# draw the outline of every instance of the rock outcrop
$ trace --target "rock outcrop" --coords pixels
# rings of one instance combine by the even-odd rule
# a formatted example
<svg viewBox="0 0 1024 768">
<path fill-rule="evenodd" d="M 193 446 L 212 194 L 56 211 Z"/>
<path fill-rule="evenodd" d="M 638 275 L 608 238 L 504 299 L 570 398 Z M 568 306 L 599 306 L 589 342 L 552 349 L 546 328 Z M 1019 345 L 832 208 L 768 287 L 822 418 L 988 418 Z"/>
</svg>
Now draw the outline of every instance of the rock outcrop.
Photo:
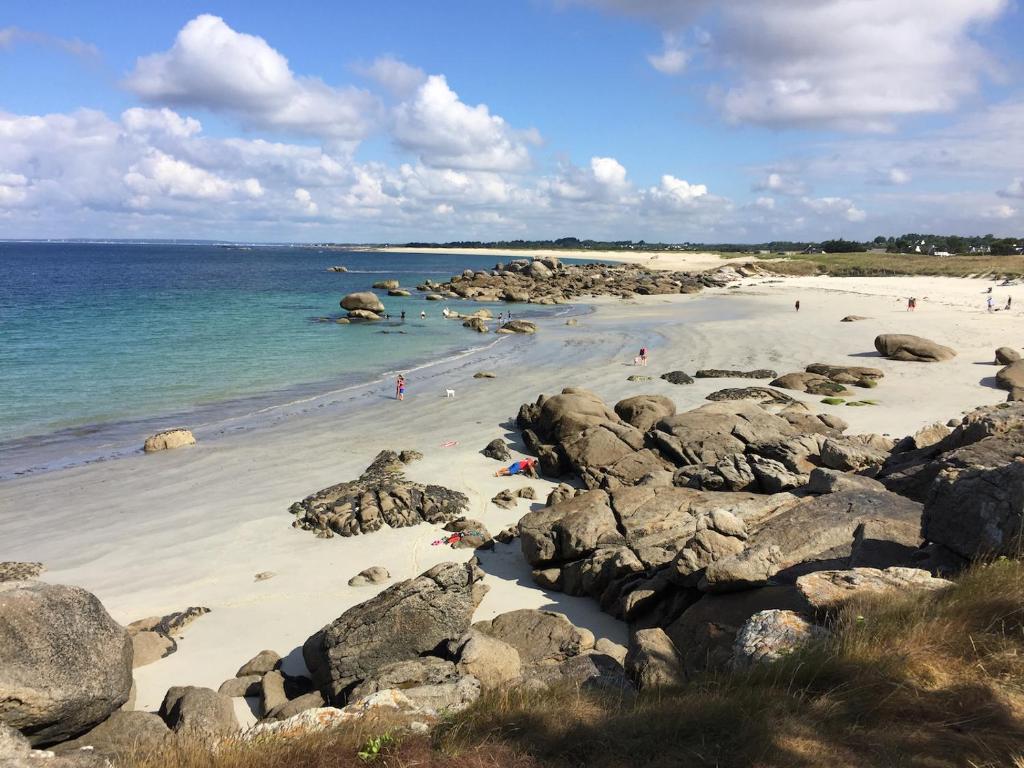
<svg viewBox="0 0 1024 768">
<path fill-rule="evenodd" d="M 33 745 L 45 745 L 73 738 L 102 722 L 127 701 L 132 683 L 132 645 L 127 631 L 113 620 L 95 596 L 81 588 L 31 581 L 0 583 L 0 721 L 23 732 Z"/>
<path fill-rule="evenodd" d="M 297 517 L 292 526 L 314 532 L 319 536 L 329 538 L 334 535 L 349 536 L 373 532 L 386 525 L 395 528 L 416 525 L 422 522 L 439 523 L 449 522 L 464 513 L 470 500 L 464 494 L 436 485 L 420 485 L 407 480 L 403 474 L 404 464 L 393 451 L 382 451 L 358 479 L 328 487 L 292 505 L 289 511 Z"/>
<path fill-rule="evenodd" d="M 212 739 L 232 735 L 238 732 L 239 724 L 230 698 L 211 689 L 193 686 L 176 686 L 168 690 L 159 710 L 159 716 L 173 732 L 189 734 L 204 739 Z"/>
<path fill-rule="evenodd" d="M 390 579 L 390 574 L 388 570 L 381 566 L 374 566 L 365 569 L 349 579 L 348 586 L 357 587 L 375 585 L 383 583 Z"/>
<path fill-rule="evenodd" d="M 796 586 L 813 610 L 820 611 L 832 611 L 850 599 L 868 594 L 878 594 L 890 591 L 925 590 L 939 590 L 953 585 L 950 581 L 932 576 L 928 571 L 913 568 L 891 567 L 883 570 L 872 568 L 855 568 L 847 570 L 829 570 L 810 573 L 797 579 Z"/>
<path fill-rule="evenodd" d="M 439 649 L 442 645 L 462 637 L 469 628 L 472 615 L 487 589 L 481 582 L 483 574 L 475 564 L 442 563 L 414 579 L 397 583 L 366 602 L 355 606 L 308 639 L 303 647 L 303 655 L 316 685 L 330 702 L 344 702 L 351 690 L 387 664 L 415 659 Z"/>
<path fill-rule="evenodd" d="M 384 312 L 384 306 L 376 294 L 371 291 L 351 293 L 341 299 L 340 306 L 349 312 L 358 311 L 370 312 L 378 315 Z"/>
<path fill-rule="evenodd" d="M 756 613 L 745 622 L 736 635 L 733 647 L 732 667 L 736 669 L 743 669 L 755 664 L 774 662 L 793 652 L 826 635 L 825 630 L 811 623 L 797 613 L 786 610 L 771 609 Z"/>
</svg>

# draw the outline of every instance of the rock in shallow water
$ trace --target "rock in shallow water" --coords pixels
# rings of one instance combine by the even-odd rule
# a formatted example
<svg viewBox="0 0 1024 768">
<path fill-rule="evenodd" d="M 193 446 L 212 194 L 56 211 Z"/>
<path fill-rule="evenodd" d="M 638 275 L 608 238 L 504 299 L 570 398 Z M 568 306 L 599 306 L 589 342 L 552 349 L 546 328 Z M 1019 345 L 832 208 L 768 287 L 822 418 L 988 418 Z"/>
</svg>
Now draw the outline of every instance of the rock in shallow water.
<svg viewBox="0 0 1024 768">
<path fill-rule="evenodd" d="M 144 444 L 143 449 L 145 453 L 149 453 L 189 446 L 195 444 L 196 440 L 192 432 L 187 429 L 181 428 L 177 428 L 158 433 L 147 438 Z"/>
</svg>

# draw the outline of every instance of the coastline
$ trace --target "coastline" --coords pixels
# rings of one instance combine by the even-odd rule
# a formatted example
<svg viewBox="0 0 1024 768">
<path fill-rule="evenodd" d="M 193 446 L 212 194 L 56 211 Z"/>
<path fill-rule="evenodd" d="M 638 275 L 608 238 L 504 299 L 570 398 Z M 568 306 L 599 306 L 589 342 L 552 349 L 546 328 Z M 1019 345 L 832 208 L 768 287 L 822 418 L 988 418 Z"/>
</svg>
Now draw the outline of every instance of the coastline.
<svg viewBox="0 0 1024 768">
<path fill-rule="evenodd" d="M 671 396 L 680 411 L 696 407 L 716 388 L 747 385 L 719 379 L 675 387 L 657 376 L 676 369 L 769 367 L 785 374 L 814 362 L 865 364 L 882 368 L 887 376 L 872 394 L 879 406 L 827 409 L 816 396 L 793 394 L 817 410 L 828 410 L 850 422 L 849 433 L 878 432 L 898 437 L 979 405 L 1002 402 L 1006 393 L 992 387 L 992 351 L 1017 337 L 1012 313 L 987 314 L 970 300 L 985 289 L 976 282 L 941 278 L 804 278 L 784 281 L 746 280 L 737 288 L 706 290 L 703 294 L 588 300 L 595 311 L 571 327 L 558 318 L 542 319 L 539 332 L 512 351 L 499 346 L 489 359 L 474 355 L 411 382 L 410 395 L 402 405 L 391 400 L 389 387 L 363 392 L 351 408 L 312 407 L 260 430 L 231 432 L 180 451 L 141 455 L 14 479 L 0 484 L 0 508 L 19 511 L 0 518 L 1 559 L 43 561 L 48 567 L 44 581 L 77 584 L 94 592 L 121 623 L 201 604 L 213 610 L 188 628 L 176 654 L 136 670 L 139 709 L 155 708 L 169 685 L 217 685 L 257 651 L 271 647 L 286 657 L 286 669 L 301 670 L 300 643 L 325 623 L 379 590 L 347 587 L 347 579 L 370 564 L 388 567 L 394 581 L 414 576 L 439 561 L 468 559 L 474 552 L 429 546 L 438 529 L 428 525 L 327 541 L 290 527 L 289 505 L 315 490 L 357 477 L 381 449 L 419 449 L 425 458 L 408 466 L 410 480 L 437 483 L 466 493 L 471 501 L 467 516 L 482 520 L 493 533 L 518 520 L 532 505 L 524 500 L 513 510 L 498 509 L 488 499 L 504 488 L 532 485 L 542 501 L 553 482 L 492 477 L 497 464 L 478 453 L 488 441 L 501 436 L 523 449 L 508 427 L 520 404 L 568 386 L 584 386 L 611 403 L 633 394 L 654 393 Z M 475 616 L 478 620 L 521 607 L 544 607 L 565 612 L 573 622 L 622 643 L 626 627 L 599 611 L 593 601 L 547 592 L 534 585 L 515 541 L 481 557 L 490 591 Z M 917 333 L 958 349 L 958 358 L 941 364 L 900 363 L 877 358 L 871 340 L 882 332 Z M 629 365 L 636 348 L 649 346 L 652 362 L 646 370 Z M 910 292 L 925 298 L 917 313 L 905 313 L 900 297 Z M 634 372 L 654 377 L 652 382 L 632 383 L 625 379 Z M 494 369 L 497 379 L 472 379 L 474 371 Z M 867 321 L 839 323 L 846 314 L 866 315 Z M 253 580 L 263 570 L 277 573 L 271 580 Z M 443 398 L 448 386 L 457 391 L 454 401 Z"/>
<path fill-rule="evenodd" d="M 552 257 L 575 260 L 620 262 L 644 266 L 654 270 L 669 271 L 702 271 L 730 264 L 734 266 L 755 261 L 756 257 L 739 255 L 735 258 L 724 259 L 717 254 L 708 252 L 660 251 L 644 251 L 640 252 L 556 249 L 525 249 L 521 251 L 493 248 L 445 248 L 388 246 L 379 248 L 369 247 L 350 249 L 358 251 L 382 253 L 435 254 L 454 254 L 472 256 L 492 256 L 504 258 L 539 258 Z"/>
</svg>

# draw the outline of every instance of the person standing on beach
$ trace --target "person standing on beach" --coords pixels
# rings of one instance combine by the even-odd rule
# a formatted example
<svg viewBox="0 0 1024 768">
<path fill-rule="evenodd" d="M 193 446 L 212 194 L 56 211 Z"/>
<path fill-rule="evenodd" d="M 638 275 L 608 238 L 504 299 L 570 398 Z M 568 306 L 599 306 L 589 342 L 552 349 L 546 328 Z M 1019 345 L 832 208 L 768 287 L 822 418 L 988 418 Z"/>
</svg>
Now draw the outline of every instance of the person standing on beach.
<svg viewBox="0 0 1024 768">
<path fill-rule="evenodd" d="M 1012 299 L 1013 298 L 1008 296 L 1005 308 L 1006 311 L 1010 311 L 1011 307 Z"/>
<path fill-rule="evenodd" d="M 648 361 L 648 351 L 645 345 L 644 347 L 641 347 L 639 357 L 641 366 L 646 366 Z"/>
<path fill-rule="evenodd" d="M 798 300 L 796 300 L 795 305 L 795 311 L 798 312 L 800 311 L 800 301 Z"/>
<path fill-rule="evenodd" d="M 987 300 L 987 308 L 988 312 L 994 311 L 994 302 L 993 298 L 990 294 Z"/>
<path fill-rule="evenodd" d="M 396 381 L 396 399 L 402 401 L 404 400 L 404 397 L 406 385 L 406 381 L 403 374 L 399 374 Z"/>
</svg>

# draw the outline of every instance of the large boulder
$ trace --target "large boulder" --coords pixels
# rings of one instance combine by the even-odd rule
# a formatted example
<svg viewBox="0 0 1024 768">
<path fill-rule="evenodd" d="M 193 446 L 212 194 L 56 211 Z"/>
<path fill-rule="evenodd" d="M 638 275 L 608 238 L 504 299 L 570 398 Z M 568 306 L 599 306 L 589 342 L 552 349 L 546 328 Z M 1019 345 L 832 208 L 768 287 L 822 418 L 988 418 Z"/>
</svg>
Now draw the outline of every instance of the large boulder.
<svg viewBox="0 0 1024 768">
<path fill-rule="evenodd" d="M 1004 346 L 1005 347 L 1000 347 L 995 350 L 995 364 L 1006 366 L 1021 360 L 1021 356 L 1020 352 L 1013 348 Z"/>
<path fill-rule="evenodd" d="M 796 587 L 814 610 L 823 611 L 834 610 L 850 599 L 868 594 L 878 594 L 892 591 L 903 592 L 910 590 L 937 590 L 952 586 L 952 582 L 934 577 L 926 570 L 902 567 L 891 567 L 883 570 L 872 568 L 856 568 L 845 570 L 819 571 L 802 576 L 796 580 Z"/>
<path fill-rule="evenodd" d="M 1019 360 L 1006 365 L 996 373 L 996 384 L 1009 392 L 1008 399 L 1014 401 L 1024 400 L 1024 360 Z"/>
<path fill-rule="evenodd" d="M 166 430 L 153 435 L 146 439 L 143 447 L 144 453 L 150 453 L 182 447 L 194 445 L 196 440 L 193 434 L 190 430 L 183 428 L 174 428 L 176 429 Z"/>
<path fill-rule="evenodd" d="M 805 606 L 801 597 L 793 586 L 773 586 L 723 595 L 706 595 L 688 608 L 664 629 L 681 654 L 684 672 L 688 678 L 706 669 L 723 669 L 728 667 L 733 657 L 733 646 L 737 634 L 748 619 L 760 611 L 772 609 L 801 610 Z"/>
<path fill-rule="evenodd" d="M 233 735 L 240 729 L 231 698 L 207 688 L 192 686 L 177 686 L 168 689 L 158 713 L 170 729 L 177 733 L 184 733 L 204 738 L 214 738 Z"/>
<path fill-rule="evenodd" d="M 744 589 L 767 584 L 771 580 L 787 577 L 791 580 L 806 572 L 844 566 L 848 563 L 856 530 L 865 521 L 874 519 L 916 522 L 921 517 L 921 506 L 915 502 L 887 491 L 849 490 L 807 499 L 778 513 L 750 535 L 742 552 L 718 560 L 708 565 L 700 585 L 701 590 L 716 592 Z"/>
<path fill-rule="evenodd" d="M 598 396 L 584 388 L 564 388 L 561 394 L 542 399 L 534 424 L 521 424 L 521 426 L 531 426 L 541 436 L 553 442 L 577 435 L 588 427 L 600 425 L 608 422 L 619 423 L 619 416 Z"/>
<path fill-rule="evenodd" d="M 367 291 L 352 293 L 347 295 L 341 299 L 340 306 L 344 309 L 350 312 L 357 311 L 365 311 L 377 314 L 384 312 L 384 306 L 377 295 L 372 292 Z"/>
<path fill-rule="evenodd" d="M 440 713 L 458 711 L 479 697 L 481 689 L 480 682 L 474 677 L 461 674 L 453 662 L 432 656 L 387 664 L 375 671 L 371 677 L 363 681 L 352 690 L 350 698 L 356 701 L 385 690 L 399 690 L 420 708 Z"/>
<path fill-rule="evenodd" d="M 106 720 L 85 734 L 73 740 L 61 743 L 51 750 L 59 754 L 66 754 L 88 747 L 98 754 L 112 759 L 128 757 L 136 750 L 145 751 L 158 749 L 171 735 L 171 731 L 160 717 L 150 712 L 134 711 L 120 711 L 114 713 Z"/>
<path fill-rule="evenodd" d="M 663 418 L 675 415 L 676 411 L 675 403 L 669 398 L 659 395 L 639 395 L 619 401 L 614 407 L 616 414 L 624 421 L 636 428 L 645 432 L 650 429 Z"/>
<path fill-rule="evenodd" d="M 578 655 L 594 647 L 595 638 L 589 630 L 576 627 L 562 614 L 532 609 L 521 609 L 501 614 L 491 620 L 473 623 L 473 629 L 510 646 L 518 652 L 521 662 L 525 665 L 554 662 L 561 662 Z"/>
<path fill-rule="evenodd" d="M 672 641 L 662 629 L 657 627 L 635 631 L 630 638 L 629 646 L 624 665 L 627 674 L 640 689 L 679 686 L 685 682 L 682 660 L 678 651 Z"/>
<path fill-rule="evenodd" d="M 876 337 L 874 344 L 877 351 L 883 356 L 892 360 L 924 362 L 936 362 L 949 360 L 956 356 L 955 350 L 924 338 L 912 335 L 898 334 L 883 334 Z"/>
<path fill-rule="evenodd" d="M 812 624 L 797 613 L 789 610 L 769 609 L 755 614 L 746 621 L 737 633 L 733 647 L 732 667 L 736 669 L 744 669 L 756 664 L 774 662 L 793 652 L 826 635 L 825 630 Z"/>
<path fill-rule="evenodd" d="M 522 667 L 521 657 L 517 649 L 513 646 L 476 628 L 471 628 L 460 640 L 453 644 L 451 649 L 457 660 L 457 666 L 460 672 L 477 678 L 484 690 L 496 689 L 520 676 Z"/>
<path fill-rule="evenodd" d="M 770 381 L 771 386 L 824 396 L 832 396 L 839 395 L 845 392 L 845 386 L 819 374 L 808 372 L 793 372 Z"/>
<path fill-rule="evenodd" d="M 488 589 L 482 583 L 483 573 L 474 563 L 446 563 L 437 565 L 416 578 L 397 583 L 368 601 L 350 608 L 337 619 L 309 638 L 303 646 L 303 655 L 316 685 L 330 702 L 343 702 L 353 687 L 387 664 L 416 658 L 462 636 L 469 627 L 472 614 Z"/>
<path fill-rule="evenodd" d="M 127 701 L 132 683 L 132 645 L 127 631 L 113 620 L 95 596 L 81 588 L 31 581 L 0 583 L 0 721 L 25 733 L 33 745 L 44 745 L 73 738 L 103 721 Z"/>
<path fill-rule="evenodd" d="M 1006 441 L 992 437 L 957 452 L 959 460 L 941 471 L 933 482 L 923 511 L 922 528 L 924 538 L 945 546 L 962 556 L 973 559 L 991 555 L 1019 556 L 1024 529 L 1024 458 L 1019 441 Z"/>
<path fill-rule="evenodd" d="M 921 449 L 895 453 L 886 461 L 877 477 L 888 489 L 922 502 L 927 499 L 935 478 L 945 469 L 972 466 L 995 466 L 994 462 L 1004 463 L 1019 455 L 1024 455 L 1024 402 L 1010 402 L 978 408 L 964 416 L 950 434 L 937 442 Z M 987 438 L 994 438 L 980 445 Z"/>
<path fill-rule="evenodd" d="M 529 513 L 522 518 L 519 523 L 520 539 L 523 555 L 533 567 L 551 562 L 577 559 L 589 554 L 599 547 L 621 543 L 615 516 L 612 512 L 607 493 L 599 490 L 593 490 L 575 496 L 557 504 Z"/>
</svg>

